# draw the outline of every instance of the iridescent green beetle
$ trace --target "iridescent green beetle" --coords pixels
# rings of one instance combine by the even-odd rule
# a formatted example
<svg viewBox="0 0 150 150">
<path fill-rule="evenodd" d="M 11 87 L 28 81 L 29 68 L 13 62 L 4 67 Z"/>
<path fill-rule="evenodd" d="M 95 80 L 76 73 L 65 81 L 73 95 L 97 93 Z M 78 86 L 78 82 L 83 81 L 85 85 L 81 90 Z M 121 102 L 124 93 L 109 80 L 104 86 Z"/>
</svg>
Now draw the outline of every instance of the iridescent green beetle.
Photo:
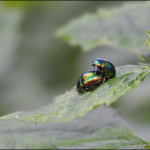
<svg viewBox="0 0 150 150">
<path fill-rule="evenodd" d="M 106 75 L 108 78 L 112 78 L 116 76 L 116 70 L 113 64 L 107 60 L 106 59 L 96 58 L 97 59 L 93 60 L 91 66 L 95 68 L 94 69 L 96 73 L 97 71 L 102 73 L 102 75 Z M 96 66 L 98 68 L 95 69 Z"/>
<path fill-rule="evenodd" d="M 79 92 L 81 94 L 87 91 L 89 91 L 93 90 L 100 85 L 104 83 L 108 79 L 107 76 L 103 76 L 102 77 L 101 72 L 97 71 L 96 72 L 93 70 L 86 72 L 83 74 L 82 75 L 79 79 L 77 83 L 76 89 L 78 93 Z"/>
</svg>

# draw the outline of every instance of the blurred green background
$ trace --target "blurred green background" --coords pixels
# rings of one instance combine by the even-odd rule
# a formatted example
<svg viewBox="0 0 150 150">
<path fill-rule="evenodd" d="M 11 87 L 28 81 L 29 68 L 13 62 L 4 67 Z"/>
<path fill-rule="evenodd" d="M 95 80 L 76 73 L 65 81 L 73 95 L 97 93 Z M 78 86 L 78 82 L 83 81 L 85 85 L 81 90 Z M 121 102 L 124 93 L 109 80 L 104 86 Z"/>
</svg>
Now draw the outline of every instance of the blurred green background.
<svg viewBox="0 0 150 150">
<path fill-rule="evenodd" d="M 79 47 L 73 47 L 55 37 L 54 34 L 58 29 L 70 21 L 84 14 L 96 12 L 97 8 L 104 8 L 119 7 L 125 3 L 131 3 L 128 1 L 72 1 L 33 1 L 29 2 L 17 1 L 1 1 L 0 4 L 0 103 L 1 101 L 0 110 L 0 116 L 19 111 L 32 111 L 50 104 L 55 96 L 62 94 L 66 91 L 75 86 L 78 79 L 84 71 L 85 72 L 89 67 L 89 62 L 98 57 L 106 59 L 113 63 L 116 67 L 127 64 L 136 64 L 141 61 L 136 55 L 130 52 L 108 46 L 99 46 L 86 53 L 82 51 Z M 121 97 L 119 101 L 115 102 L 112 107 L 116 108 L 131 129 L 137 134 L 145 139 L 150 141 L 150 121 L 149 117 L 150 111 L 150 94 L 149 90 L 150 88 L 149 81 L 150 77 L 148 75 L 144 82 L 137 87 L 134 91 L 130 91 L 125 95 Z M 136 4 L 137 2 L 131 2 Z"/>
</svg>

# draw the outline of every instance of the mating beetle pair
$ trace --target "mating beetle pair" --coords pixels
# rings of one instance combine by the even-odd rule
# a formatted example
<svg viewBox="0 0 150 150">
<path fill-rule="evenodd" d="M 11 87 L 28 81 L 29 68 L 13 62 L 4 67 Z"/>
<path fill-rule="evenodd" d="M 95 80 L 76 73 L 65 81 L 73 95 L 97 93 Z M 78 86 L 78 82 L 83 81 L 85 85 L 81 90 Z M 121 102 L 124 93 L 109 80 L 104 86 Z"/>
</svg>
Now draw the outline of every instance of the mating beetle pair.
<svg viewBox="0 0 150 150">
<path fill-rule="evenodd" d="M 110 62 L 107 60 L 98 58 L 94 60 L 93 60 L 90 68 L 93 67 L 93 70 L 88 71 L 83 74 L 79 79 L 77 83 L 76 89 L 79 94 L 81 94 L 87 91 L 89 91 L 94 90 L 94 89 L 108 80 L 116 76 L 116 71 L 114 65 Z"/>
</svg>

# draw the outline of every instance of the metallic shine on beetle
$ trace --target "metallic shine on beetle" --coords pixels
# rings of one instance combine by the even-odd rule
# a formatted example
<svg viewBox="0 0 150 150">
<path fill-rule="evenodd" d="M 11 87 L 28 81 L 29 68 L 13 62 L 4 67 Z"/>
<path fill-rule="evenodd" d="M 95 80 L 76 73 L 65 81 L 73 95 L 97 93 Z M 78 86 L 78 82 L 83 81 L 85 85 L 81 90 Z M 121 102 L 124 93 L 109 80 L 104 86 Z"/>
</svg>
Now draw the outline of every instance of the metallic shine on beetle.
<svg viewBox="0 0 150 150">
<path fill-rule="evenodd" d="M 80 94 L 85 92 L 88 91 L 94 90 L 95 88 L 104 83 L 107 79 L 107 77 L 105 76 L 101 76 L 101 72 L 97 71 L 96 72 L 95 74 L 95 70 L 91 70 L 87 72 L 86 71 L 83 75 L 82 73 L 81 79 L 80 77 L 79 80 L 78 80 L 76 88 L 77 92 L 81 93 Z"/>
<path fill-rule="evenodd" d="M 116 76 L 116 70 L 113 64 L 107 60 L 106 59 L 96 58 L 96 59 L 92 61 L 92 65 L 90 66 L 94 67 L 95 72 L 96 71 L 101 71 L 101 73 L 106 75 L 107 76 L 109 77 L 107 78 L 112 78 Z M 97 68 L 96 70 L 95 68 L 96 66 Z"/>
<path fill-rule="evenodd" d="M 93 67 L 93 70 L 88 71 L 83 74 L 82 75 L 79 79 L 77 83 L 76 89 L 79 94 L 84 93 L 84 92 L 94 90 L 94 89 L 108 80 L 116 76 L 116 70 L 113 64 L 107 60 L 106 59 L 96 58 L 97 59 L 93 60 L 90 68 Z"/>
</svg>

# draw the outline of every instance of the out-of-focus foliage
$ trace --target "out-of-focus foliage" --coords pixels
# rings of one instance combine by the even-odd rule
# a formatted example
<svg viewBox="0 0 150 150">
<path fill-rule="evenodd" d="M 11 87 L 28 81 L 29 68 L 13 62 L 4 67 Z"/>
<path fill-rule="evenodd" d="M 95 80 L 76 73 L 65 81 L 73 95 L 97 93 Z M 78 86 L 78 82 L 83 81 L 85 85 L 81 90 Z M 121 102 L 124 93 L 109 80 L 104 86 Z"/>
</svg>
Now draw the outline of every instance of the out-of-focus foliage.
<svg viewBox="0 0 150 150">
<path fill-rule="evenodd" d="M 123 6 L 119 8 L 105 9 L 101 9 L 96 13 L 91 14 L 87 14 L 77 19 L 72 21 L 67 25 L 65 26 L 56 33 L 57 36 L 66 41 L 72 45 L 77 45 L 81 46 L 83 50 L 87 51 L 96 46 L 101 45 L 108 44 L 114 46 L 118 46 L 123 47 L 132 51 L 139 55 L 142 59 L 143 60 L 147 59 L 150 60 L 150 53 L 148 49 L 146 48 L 144 44 L 147 38 L 145 31 L 149 29 L 149 25 L 150 3 L 146 2 L 142 4 L 141 3 L 137 4 L 128 4 Z"/>
<path fill-rule="evenodd" d="M 74 2 L 64 1 L 60 2 L 48 1 L 50 2 L 43 1 L 39 2 L 29 1 L 8 1 L 4 2 L 0 2 L 0 71 L 0 97 L 1 101 L 0 114 L 2 115 L 18 111 L 29 111 L 43 108 L 30 113 L 27 113 L 32 115 L 25 119 L 34 120 L 36 124 L 40 119 L 42 121 L 47 121 L 50 115 L 56 121 L 64 120 L 61 114 L 65 115 L 66 119 L 70 119 L 69 117 L 83 116 L 91 109 L 97 107 L 101 102 L 101 98 L 96 100 L 95 96 L 101 97 L 100 92 L 106 99 L 108 92 L 110 97 L 114 94 L 120 94 L 120 96 L 140 84 L 148 72 L 149 64 L 142 64 L 146 71 L 139 69 L 128 74 L 123 75 L 125 70 L 123 70 L 122 79 L 115 85 L 111 85 L 117 81 L 111 80 L 103 86 L 108 89 L 106 85 L 114 87 L 121 83 L 126 87 L 121 86 L 110 91 L 99 88 L 93 93 L 87 93 L 85 97 L 91 97 L 94 101 L 90 102 L 89 98 L 87 100 L 85 109 L 80 109 L 83 102 L 80 98 L 77 104 L 80 111 L 75 114 L 70 113 L 69 107 L 66 111 L 66 107 L 70 106 L 74 106 L 72 101 L 65 101 L 60 102 L 59 95 L 50 106 L 51 101 L 55 95 L 58 95 L 69 89 L 76 84 L 77 80 L 88 65 L 87 63 L 97 57 L 105 58 L 113 61 L 115 66 L 120 66 L 126 64 L 136 64 L 138 60 L 136 56 L 128 51 L 122 51 L 111 46 L 102 46 L 96 47 L 91 43 L 94 48 L 87 53 L 83 53 L 78 47 L 72 47 L 66 43 L 62 42 L 58 39 L 53 37 L 55 31 L 64 24 L 71 20 L 73 21 L 75 17 L 80 17 L 83 13 L 87 13 L 91 18 L 99 13 L 89 13 L 95 11 L 99 8 L 99 11 L 105 13 L 107 18 L 110 10 L 119 10 L 123 13 L 121 7 L 117 9 L 119 2 L 112 2 L 102 1 L 96 2 L 90 1 Z M 133 135 L 126 126 L 121 123 L 121 127 L 116 121 L 116 126 L 114 125 L 115 119 L 119 120 L 112 110 L 108 113 L 109 108 L 102 107 L 102 104 L 95 113 L 90 113 L 95 111 L 95 109 L 91 111 L 81 119 L 76 118 L 65 124 L 61 123 L 56 124 L 52 122 L 45 124 L 40 124 L 35 125 L 29 122 L 21 122 L 14 120 L 1 120 L 0 123 L 1 132 L 0 143 L 1 148 L 78 148 L 145 148 L 149 148 L 146 142 Z M 148 112 L 149 102 L 148 79 L 144 82 L 133 91 L 126 94 L 120 100 L 112 104 L 118 104 L 123 99 L 123 103 L 117 107 L 128 112 L 128 118 L 130 115 L 130 119 L 149 123 Z M 133 31 L 140 28 L 134 28 L 138 17 L 134 16 L 129 16 L 125 21 L 133 24 Z M 143 20 L 140 25 L 136 25 L 142 28 L 141 39 L 146 37 L 145 31 L 150 28 L 142 30 L 145 26 L 145 20 Z M 136 132 L 147 140 L 148 138 L 143 133 L 145 126 Z M 148 50 L 141 54 L 141 51 L 132 50 L 140 55 L 147 56 Z M 118 99 L 119 95 L 115 95 L 113 101 L 105 101 L 108 105 Z M 56 104 L 55 101 L 62 105 L 53 110 L 52 105 Z M 135 6 L 139 3 L 139 10 L 145 2 L 133 2 Z M 120 18 L 117 24 L 113 24 L 115 29 L 120 27 Z M 113 18 L 114 12 L 112 16 L 105 26 L 108 27 Z M 18 119 L 24 117 L 17 114 L 13 115 Z M 53 114 L 46 114 L 46 110 L 49 113 L 54 110 L 57 113 Z M 136 122 L 131 129 L 135 129 L 139 123 Z M 102 7 L 111 7 L 106 11 Z M 75 90 L 71 90 L 71 93 L 75 94 Z M 144 39 L 143 47 L 146 48 Z M 147 127 L 147 135 L 150 130 Z M 142 15 L 139 20 L 144 19 L 147 15 L 143 19 Z M 123 2 L 129 5 L 130 2 Z M 90 40 L 95 36 L 91 35 Z M 114 37 L 115 42 L 118 37 Z M 126 46 L 120 45 L 120 47 L 128 47 Z M 110 8 L 114 5 L 116 8 Z M 64 109 L 67 113 L 63 112 L 63 107 Z M 135 18 L 132 22 L 131 18 Z M 63 102 L 67 105 L 63 106 Z M 45 115 L 44 120 L 41 119 Z M 141 46 L 143 44 L 137 43 Z M 60 107 L 61 112 L 58 111 Z M 129 83 L 127 85 L 123 83 Z M 48 105 L 46 109 L 45 105 Z M 4 117 L 10 117 L 9 115 Z M 126 17 L 126 15 L 121 16 Z M 137 41 L 132 42 L 136 43 Z M 59 117 L 57 118 L 58 113 Z"/>
<path fill-rule="evenodd" d="M 4 1 L 6 2 L 2 2 L 2 4 L 4 8 L 14 9 L 17 10 L 15 9 L 19 9 L 22 10 L 23 8 L 25 12 L 26 10 L 25 9 L 31 9 L 38 6 L 43 7 L 44 5 L 45 8 L 48 7 L 50 8 L 54 3 L 53 1 L 50 1 L 49 4 L 47 3 L 49 5 L 45 5 L 46 1 L 45 3 L 41 1 L 36 2 L 32 1 Z"/>
<path fill-rule="evenodd" d="M 147 31 L 149 39 L 146 41 L 146 44 L 149 50 L 150 50 L 150 30 Z"/>
<path fill-rule="evenodd" d="M 81 119 L 77 118 L 67 123 L 58 123 L 58 124 L 50 122 L 44 125 L 43 124 L 39 124 L 35 126 L 29 122 L 23 123 L 15 121 L 1 121 L 0 126 L 1 135 L 0 138 L 0 148 L 7 148 L 11 149 L 22 148 L 26 149 L 28 148 L 45 149 L 43 148 L 54 149 L 86 149 L 101 148 L 112 149 L 122 148 L 141 149 L 149 147 L 149 143 L 141 139 L 132 133 L 124 123 L 124 122 L 113 109 L 106 107 L 102 104 L 100 107 L 93 110 Z"/>
<path fill-rule="evenodd" d="M 3 0 L 0 4 L 0 73 L 0 98 L 1 102 L 0 109 L 0 115 L 8 114 L 14 111 L 25 110 L 32 111 L 30 110 L 35 110 L 46 105 L 50 103 L 54 96 L 61 94 L 73 86 L 78 77 L 79 71 L 80 69 L 77 64 L 80 50 L 77 48 L 73 48 L 66 43 L 62 42 L 58 39 L 54 38 L 53 33 L 56 29 L 64 23 L 71 18 L 76 15 L 80 15 L 84 10 L 81 8 L 86 7 L 86 11 L 94 9 L 99 2 L 94 3 L 90 2 L 69 2 L 37 1 L 6 1 L 6 4 Z M 78 8 L 78 11 L 75 9 Z"/>
<path fill-rule="evenodd" d="M 31 121 L 33 120 L 36 124 L 41 121 L 46 122 L 50 119 L 52 118 L 56 122 L 67 122 L 73 119 L 78 116 L 82 117 L 86 114 L 91 110 L 101 104 L 105 104 L 108 106 L 112 103 L 118 100 L 120 96 L 124 95 L 127 92 L 134 89 L 135 88 L 143 81 L 146 75 L 150 72 L 150 68 L 148 67 L 132 65 L 128 65 L 124 66 L 118 67 L 116 69 L 116 77 L 106 82 L 102 85 L 98 87 L 95 91 L 86 93 L 86 94 L 79 95 L 75 89 L 68 91 L 64 94 L 59 96 L 54 99 L 52 104 L 33 112 L 18 112 L 1 117 L 0 119 L 16 119 L 22 121 Z"/>
</svg>

